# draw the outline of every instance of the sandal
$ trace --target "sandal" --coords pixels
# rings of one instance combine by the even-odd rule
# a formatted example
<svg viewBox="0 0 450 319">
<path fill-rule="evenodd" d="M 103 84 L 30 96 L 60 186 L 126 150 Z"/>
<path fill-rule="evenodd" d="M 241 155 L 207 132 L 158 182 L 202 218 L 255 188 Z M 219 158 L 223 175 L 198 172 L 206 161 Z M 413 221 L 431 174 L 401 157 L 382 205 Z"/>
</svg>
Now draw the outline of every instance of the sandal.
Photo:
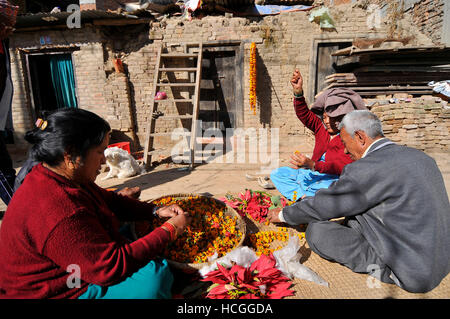
<svg viewBox="0 0 450 319">
<path fill-rule="evenodd" d="M 251 181 L 256 181 L 261 177 L 262 177 L 266 180 L 269 180 L 269 177 L 267 176 L 261 176 L 261 174 L 246 173 L 245 175 L 246 179 L 246 180 Z"/>
<path fill-rule="evenodd" d="M 267 178 L 269 177 L 259 177 L 258 180 L 259 185 L 265 189 L 275 189 L 275 187 L 272 182 Z"/>
</svg>

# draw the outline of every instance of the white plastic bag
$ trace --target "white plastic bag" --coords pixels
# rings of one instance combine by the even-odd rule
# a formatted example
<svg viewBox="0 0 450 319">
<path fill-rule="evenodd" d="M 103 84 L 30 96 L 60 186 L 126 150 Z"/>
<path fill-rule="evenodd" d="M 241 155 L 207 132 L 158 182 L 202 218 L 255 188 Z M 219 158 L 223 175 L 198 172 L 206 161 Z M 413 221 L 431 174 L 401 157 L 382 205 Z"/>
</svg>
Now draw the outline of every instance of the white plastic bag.
<svg viewBox="0 0 450 319">
<path fill-rule="evenodd" d="M 287 245 L 281 249 L 274 252 L 273 254 L 277 262 L 276 267 L 278 269 L 286 276 L 292 279 L 294 277 L 306 280 L 328 287 L 330 285 L 316 273 L 307 267 L 301 264 L 300 260 L 302 256 L 299 250 L 300 249 L 299 238 L 296 236 L 291 236 L 289 240 Z"/>
<path fill-rule="evenodd" d="M 215 254 L 207 260 L 210 262 L 215 261 L 211 265 L 202 267 L 199 271 L 200 274 L 203 278 L 208 273 L 217 269 L 217 263 L 219 263 L 225 267 L 228 268 L 232 267 L 232 262 L 233 262 L 243 267 L 250 267 L 252 263 L 258 259 L 258 257 L 254 251 L 246 246 L 241 246 L 231 251 L 223 257 L 217 259 L 217 254 Z"/>
<path fill-rule="evenodd" d="M 313 271 L 300 263 L 301 253 L 299 252 L 300 246 L 298 236 L 294 236 L 289 239 L 288 244 L 283 248 L 273 253 L 276 260 L 276 268 L 280 270 L 285 276 L 291 279 L 294 277 L 310 281 L 328 287 L 328 283 Z M 246 246 L 242 246 L 233 250 L 221 258 L 217 258 L 217 254 L 215 254 L 207 260 L 212 264 L 203 267 L 198 271 L 203 278 L 210 272 L 217 269 L 217 262 L 227 268 L 231 268 L 233 262 L 243 267 L 250 267 L 252 263 L 258 259 L 258 257 L 252 249 Z"/>
</svg>

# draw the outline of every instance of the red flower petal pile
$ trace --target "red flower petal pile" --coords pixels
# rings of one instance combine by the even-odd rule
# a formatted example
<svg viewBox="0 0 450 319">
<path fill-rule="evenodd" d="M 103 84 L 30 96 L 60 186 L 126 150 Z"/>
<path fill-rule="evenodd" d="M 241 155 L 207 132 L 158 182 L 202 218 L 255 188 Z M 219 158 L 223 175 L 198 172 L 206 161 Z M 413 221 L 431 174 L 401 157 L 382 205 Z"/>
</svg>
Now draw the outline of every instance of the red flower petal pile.
<svg viewBox="0 0 450 319">
<path fill-rule="evenodd" d="M 247 188 L 245 193 L 240 193 L 237 198 L 230 195 L 219 199 L 227 204 L 231 207 L 235 209 L 241 216 L 245 216 L 247 214 L 256 221 L 260 222 L 265 222 L 269 209 L 273 205 L 270 194 L 258 191 L 253 191 Z M 288 204 L 285 198 L 281 198 L 281 203 L 283 207 Z"/>
<path fill-rule="evenodd" d="M 237 265 L 234 265 L 228 270 L 217 262 L 218 270 L 209 272 L 202 281 L 210 281 L 214 283 L 209 287 L 206 298 L 215 299 L 280 299 L 284 297 L 293 295 L 294 291 L 289 289 L 292 284 L 289 278 L 283 276 L 281 271 L 275 268 L 276 261 L 272 254 L 269 256 L 263 255 L 258 259 L 248 268 Z"/>
</svg>

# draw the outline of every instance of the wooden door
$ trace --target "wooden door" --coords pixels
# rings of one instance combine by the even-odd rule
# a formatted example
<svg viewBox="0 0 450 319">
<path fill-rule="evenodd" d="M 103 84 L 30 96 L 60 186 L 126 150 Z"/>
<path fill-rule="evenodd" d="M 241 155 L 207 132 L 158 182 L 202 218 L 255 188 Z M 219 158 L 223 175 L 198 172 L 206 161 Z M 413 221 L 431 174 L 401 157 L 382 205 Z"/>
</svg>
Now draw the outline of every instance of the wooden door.
<svg viewBox="0 0 450 319">
<path fill-rule="evenodd" d="M 237 76 L 236 59 L 236 48 L 232 47 L 209 47 L 204 49 L 202 65 L 202 79 L 200 92 L 199 117 L 202 122 L 202 129 L 203 131 L 209 128 L 213 128 L 221 130 L 224 137 L 226 128 L 235 128 L 237 124 L 238 110 L 238 105 L 236 87 Z"/>
</svg>

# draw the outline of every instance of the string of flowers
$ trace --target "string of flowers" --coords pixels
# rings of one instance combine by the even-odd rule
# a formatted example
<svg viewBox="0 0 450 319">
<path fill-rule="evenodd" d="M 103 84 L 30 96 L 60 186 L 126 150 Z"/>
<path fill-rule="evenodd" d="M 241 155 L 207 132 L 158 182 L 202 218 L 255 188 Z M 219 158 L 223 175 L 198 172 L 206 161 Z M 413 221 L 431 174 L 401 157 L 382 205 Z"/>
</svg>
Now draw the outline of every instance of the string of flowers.
<svg viewBox="0 0 450 319">
<path fill-rule="evenodd" d="M 249 102 L 251 110 L 253 110 L 253 114 L 256 115 L 256 45 L 253 41 L 251 44 L 250 51 L 250 83 Z"/>
<path fill-rule="evenodd" d="M 225 205 L 221 206 L 215 201 L 211 199 L 203 197 L 195 196 L 184 198 L 175 198 L 168 196 L 152 202 L 158 206 L 163 206 L 173 204 L 177 204 L 184 210 L 189 212 L 192 217 L 192 222 L 186 228 L 183 234 L 165 248 L 163 256 L 171 260 L 183 263 L 203 263 L 208 261 L 208 257 L 212 256 L 216 253 L 221 257 L 236 247 L 243 235 L 237 227 L 237 217 L 233 217 L 225 214 Z M 156 218 L 151 225 L 149 222 L 136 222 L 136 232 L 138 237 L 142 237 L 153 229 L 160 226 L 168 218 Z"/>
</svg>

